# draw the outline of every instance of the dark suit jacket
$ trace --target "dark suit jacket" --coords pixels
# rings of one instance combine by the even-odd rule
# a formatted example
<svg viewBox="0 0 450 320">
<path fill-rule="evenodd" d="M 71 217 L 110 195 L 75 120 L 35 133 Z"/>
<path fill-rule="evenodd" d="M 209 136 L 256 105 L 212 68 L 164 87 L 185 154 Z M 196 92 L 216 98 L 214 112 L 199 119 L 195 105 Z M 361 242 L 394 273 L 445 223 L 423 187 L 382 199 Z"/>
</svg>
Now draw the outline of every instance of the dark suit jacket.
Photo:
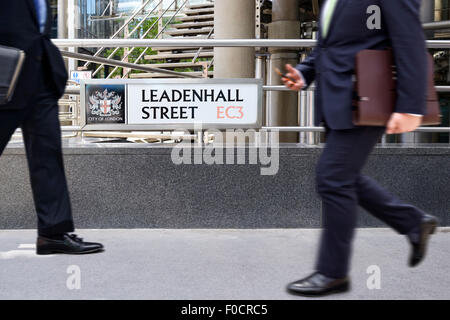
<svg viewBox="0 0 450 320">
<path fill-rule="evenodd" d="M 398 74 L 396 112 L 405 113 L 424 114 L 426 105 L 426 84 L 427 64 L 425 39 L 419 16 L 421 0 L 339 0 L 331 21 L 330 27 L 326 39 L 322 39 L 320 29 L 317 45 L 312 52 L 297 68 L 303 75 L 308 86 L 315 80 L 317 88 L 315 98 L 315 124 L 318 125 L 325 120 L 329 127 L 336 130 L 353 128 L 352 117 L 352 94 L 353 88 L 352 77 L 354 73 L 355 57 L 358 52 L 365 49 L 384 49 L 390 46 L 392 47 Z M 367 20 L 372 14 L 367 14 L 367 8 L 372 5 L 377 5 L 381 10 L 381 29 L 368 29 Z"/>
<path fill-rule="evenodd" d="M 22 108 L 32 101 L 36 94 L 38 87 L 37 83 L 42 79 L 42 72 L 46 72 L 53 83 L 49 85 L 53 87 L 58 98 L 63 95 L 67 79 L 67 72 L 61 55 L 59 51 L 52 43 L 49 37 L 51 25 L 51 12 L 47 0 L 47 22 L 44 34 L 40 33 L 37 15 L 33 0 L 0 0 L 0 44 L 6 46 L 18 48 L 24 50 L 26 54 L 26 58 L 23 69 L 19 78 L 13 98 L 10 104 L 1 107 L 1 109 L 18 108 Z"/>
</svg>

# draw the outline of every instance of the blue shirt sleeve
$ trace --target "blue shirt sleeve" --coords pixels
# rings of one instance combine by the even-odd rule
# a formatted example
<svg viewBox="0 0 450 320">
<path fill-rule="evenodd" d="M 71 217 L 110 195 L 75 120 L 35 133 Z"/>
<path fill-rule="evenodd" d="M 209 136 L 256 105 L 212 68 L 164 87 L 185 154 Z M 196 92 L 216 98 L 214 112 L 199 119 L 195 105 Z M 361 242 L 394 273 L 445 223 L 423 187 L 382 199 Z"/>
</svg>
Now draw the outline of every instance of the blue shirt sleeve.
<svg viewBox="0 0 450 320">
<path fill-rule="evenodd" d="M 41 34 L 42 33 L 45 31 L 45 27 L 47 18 L 47 5 L 46 0 L 34 0 L 35 7 L 38 19 L 40 30 Z"/>
</svg>

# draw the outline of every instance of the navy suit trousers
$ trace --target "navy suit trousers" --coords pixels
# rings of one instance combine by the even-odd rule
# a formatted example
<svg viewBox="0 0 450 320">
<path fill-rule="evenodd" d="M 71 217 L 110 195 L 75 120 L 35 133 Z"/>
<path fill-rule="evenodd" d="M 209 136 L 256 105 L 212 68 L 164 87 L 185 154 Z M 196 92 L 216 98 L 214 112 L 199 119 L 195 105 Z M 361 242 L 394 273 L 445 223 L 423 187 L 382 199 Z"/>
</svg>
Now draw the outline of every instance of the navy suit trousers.
<svg viewBox="0 0 450 320">
<path fill-rule="evenodd" d="M 8 143 L 12 135 L 18 127 L 22 128 L 30 175 L 32 189 L 35 206 L 38 217 L 38 231 L 40 235 L 50 235 L 70 232 L 74 230 L 70 201 L 63 163 L 61 140 L 61 132 L 58 114 L 58 99 L 49 77 L 42 74 L 42 80 L 35 85 L 39 85 L 39 92 L 29 105 L 21 109 L 0 111 L 0 155 Z"/>
<path fill-rule="evenodd" d="M 357 205 L 361 206 L 370 213 L 390 226 L 401 234 L 408 234 L 415 231 L 419 225 L 424 212 L 413 206 L 405 203 L 384 189 L 375 180 L 360 174 L 372 150 L 385 131 L 385 127 L 356 127 L 348 130 L 328 130 L 326 145 L 318 163 L 316 173 L 318 192 L 322 200 L 323 228 L 316 269 L 324 275 L 335 278 L 341 278 L 347 276 L 349 270 L 352 240 L 357 221 Z"/>
</svg>

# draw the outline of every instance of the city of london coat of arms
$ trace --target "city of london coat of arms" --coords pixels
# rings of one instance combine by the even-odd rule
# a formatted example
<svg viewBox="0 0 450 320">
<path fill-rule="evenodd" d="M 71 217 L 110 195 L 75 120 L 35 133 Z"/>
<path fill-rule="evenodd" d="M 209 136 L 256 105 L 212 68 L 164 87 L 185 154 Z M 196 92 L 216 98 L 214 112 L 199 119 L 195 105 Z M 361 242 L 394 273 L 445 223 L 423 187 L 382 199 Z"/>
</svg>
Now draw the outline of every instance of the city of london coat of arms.
<svg viewBox="0 0 450 320">
<path fill-rule="evenodd" d="M 95 91 L 93 94 L 89 96 L 89 106 L 91 114 L 103 117 L 107 117 L 112 116 L 119 115 L 123 104 L 121 96 L 114 91 L 109 92 L 106 88 L 103 92 L 99 91 Z"/>
</svg>

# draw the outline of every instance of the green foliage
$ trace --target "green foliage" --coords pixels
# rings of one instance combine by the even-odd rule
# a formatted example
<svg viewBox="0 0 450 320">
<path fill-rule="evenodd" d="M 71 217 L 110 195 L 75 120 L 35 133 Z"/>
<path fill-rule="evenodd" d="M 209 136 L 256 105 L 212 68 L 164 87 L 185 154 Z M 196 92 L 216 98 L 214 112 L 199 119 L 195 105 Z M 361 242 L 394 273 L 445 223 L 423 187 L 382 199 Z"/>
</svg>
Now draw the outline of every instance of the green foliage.
<svg viewBox="0 0 450 320">
<path fill-rule="evenodd" d="M 149 48 L 135 47 L 137 48 L 111 48 L 104 50 L 103 55 L 106 58 L 110 57 L 116 60 L 120 61 L 127 55 L 128 63 L 149 64 L 156 64 L 165 63 L 167 60 L 162 60 L 156 61 L 152 60 L 150 61 L 145 59 L 145 56 L 150 55 L 156 55 L 158 52 Z M 155 39 L 158 35 L 158 20 L 155 16 L 143 22 L 138 28 L 129 38 L 132 39 L 139 39 L 148 31 L 144 39 Z M 101 78 L 106 78 L 114 69 L 114 67 L 107 66 L 95 76 Z M 201 67 L 197 68 L 175 68 L 174 71 L 183 72 L 200 71 Z M 137 20 L 132 22 L 128 26 L 128 33 L 131 33 L 142 20 Z M 122 77 L 123 73 L 123 68 L 117 68 L 112 75 L 111 78 Z M 162 18 L 163 27 L 168 22 L 170 18 Z M 191 62 L 193 59 L 184 59 L 179 62 Z M 141 73 L 144 71 L 133 70 L 129 73 Z M 198 61 L 208 61 L 208 58 L 199 58 Z M 176 24 L 182 22 L 176 21 L 172 21 L 170 24 Z M 212 66 L 209 70 L 213 70 Z M 121 34 L 124 38 L 124 33 Z M 142 58 L 138 58 L 142 55 Z"/>
<path fill-rule="evenodd" d="M 134 48 L 119 48 L 117 49 L 113 48 L 107 49 L 103 52 L 103 56 L 106 58 L 110 56 L 114 51 L 114 55 L 110 58 L 121 61 L 128 50 L 128 62 L 135 63 L 141 55 L 145 50 L 145 53 L 141 59 L 136 63 L 143 64 L 147 64 L 151 63 L 147 60 L 145 60 L 145 55 L 153 55 L 158 53 L 150 48 L 145 48 L 138 47 Z M 158 31 L 158 26 L 157 17 L 145 20 L 139 27 L 130 37 L 130 39 L 140 39 L 151 27 L 151 29 L 148 33 L 144 38 L 147 39 L 153 39 L 157 37 Z M 130 33 L 141 22 L 137 20 L 132 22 L 128 26 L 128 32 Z M 111 77 L 113 78 L 118 76 L 122 76 L 123 72 L 123 68 L 118 68 Z M 106 77 L 104 70 L 97 75 L 100 77 Z M 163 18 L 163 25 L 167 22 L 168 18 Z M 131 71 L 132 74 L 138 71 Z M 112 68 L 109 72 L 113 70 Z"/>
</svg>

